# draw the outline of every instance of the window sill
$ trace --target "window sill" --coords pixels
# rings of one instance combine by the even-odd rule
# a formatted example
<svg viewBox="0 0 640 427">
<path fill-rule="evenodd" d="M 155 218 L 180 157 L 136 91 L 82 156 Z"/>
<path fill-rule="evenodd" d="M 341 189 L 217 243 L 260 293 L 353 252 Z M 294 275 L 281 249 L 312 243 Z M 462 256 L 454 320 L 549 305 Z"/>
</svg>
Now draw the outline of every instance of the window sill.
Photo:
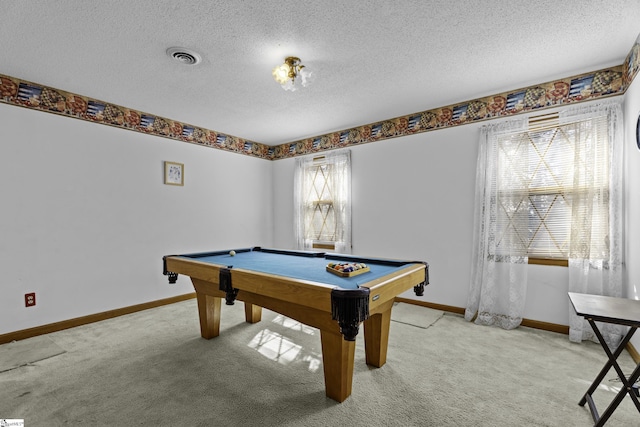
<svg viewBox="0 0 640 427">
<path fill-rule="evenodd" d="M 529 257 L 528 260 L 528 264 L 543 265 L 555 266 L 568 267 L 568 260 L 566 259 L 555 259 L 539 258 Z"/>
<path fill-rule="evenodd" d="M 312 248 L 315 249 L 331 250 L 335 250 L 335 245 L 334 243 L 314 242 L 312 244 Z"/>
</svg>

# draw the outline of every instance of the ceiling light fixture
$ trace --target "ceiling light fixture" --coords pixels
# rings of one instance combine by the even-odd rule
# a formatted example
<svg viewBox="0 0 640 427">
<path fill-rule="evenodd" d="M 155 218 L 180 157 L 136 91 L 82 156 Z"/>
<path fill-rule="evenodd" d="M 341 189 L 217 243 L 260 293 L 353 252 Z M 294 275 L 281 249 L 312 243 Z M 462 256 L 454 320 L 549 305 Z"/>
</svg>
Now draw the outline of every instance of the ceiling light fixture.
<svg viewBox="0 0 640 427">
<path fill-rule="evenodd" d="M 272 74 L 275 80 L 281 85 L 283 89 L 290 91 L 295 91 L 300 86 L 305 87 L 309 84 L 310 78 L 312 73 L 307 70 L 304 65 L 301 64 L 301 60 L 296 57 L 287 57 L 282 65 L 277 66 L 273 69 Z M 299 77 L 298 81 L 295 80 Z"/>
</svg>

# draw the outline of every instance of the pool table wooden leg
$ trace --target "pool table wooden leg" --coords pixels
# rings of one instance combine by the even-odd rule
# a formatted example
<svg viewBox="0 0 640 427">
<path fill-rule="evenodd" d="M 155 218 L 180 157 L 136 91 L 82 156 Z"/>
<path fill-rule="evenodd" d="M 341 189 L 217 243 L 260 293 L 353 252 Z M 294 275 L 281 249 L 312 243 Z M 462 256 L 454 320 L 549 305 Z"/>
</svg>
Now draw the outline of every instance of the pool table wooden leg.
<svg viewBox="0 0 640 427">
<path fill-rule="evenodd" d="M 339 402 L 342 402 L 351 395 L 354 364 L 355 345 L 355 341 L 346 341 L 341 334 L 321 330 L 321 338 L 326 396 Z"/>
<path fill-rule="evenodd" d="M 393 306 L 393 300 L 391 300 L 380 308 L 381 312 L 371 315 L 368 319 L 364 321 L 364 333 L 365 345 L 366 363 L 372 366 L 381 367 L 386 363 L 389 334 L 391 315 L 391 310 Z"/>
<path fill-rule="evenodd" d="M 257 323 L 261 321 L 262 307 L 248 302 L 244 302 L 245 314 L 245 318 L 246 322 L 251 323 Z"/>
<path fill-rule="evenodd" d="M 219 336 L 220 324 L 221 298 L 201 293 L 196 293 L 197 297 L 197 302 L 199 314 L 201 332 L 201 336 L 206 339 L 210 339 Z"/>
</svg>

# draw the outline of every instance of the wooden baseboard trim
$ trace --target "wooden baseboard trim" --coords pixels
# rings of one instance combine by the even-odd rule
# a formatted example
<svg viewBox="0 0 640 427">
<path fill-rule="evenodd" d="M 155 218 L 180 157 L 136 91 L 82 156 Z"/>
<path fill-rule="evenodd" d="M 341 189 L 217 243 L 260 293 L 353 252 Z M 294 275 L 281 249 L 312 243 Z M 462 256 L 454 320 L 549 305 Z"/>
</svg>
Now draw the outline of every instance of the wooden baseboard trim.
<svg viewBox="0 0 640 427">
<path fill-rule="evenodd" d="M 540 321 L 527 319 L 523 319 L 521 325 L 522 326 L 538 329 L 559 333 L 567 335 L 569 334 L 569 326 Z"/>
<path fill-rule="evenodd" d="M 395 300 L 397 302 L 401 302 L 410 304 L 417 305 L 433 309 L 445 311 L 463 315 L 465 311 L 464 308 L 439 304 L 400 297 L 396 297 Z"/>
<path fill-rule="evenodd" d="M 445 311 L 454 313 L 464 315 L 466 309 L 459 307 L 444 305 L 400 297 L 396 297 L 395 301 L 422 306 L 429 308 Z M 561 333 L 569 335 L 569 326 L 540 321 L 527 319 L 523 319 L 521 325 L 527 327 Z"/>
<path fill-rule="evenodd" d="M 149 302 L 121 308 L 53 323 L 0 335 L 0 344 L 16 341 L 75 327 L 141 311 L 195 298 L 196 293 L 191 293 Z"/>
</svg>

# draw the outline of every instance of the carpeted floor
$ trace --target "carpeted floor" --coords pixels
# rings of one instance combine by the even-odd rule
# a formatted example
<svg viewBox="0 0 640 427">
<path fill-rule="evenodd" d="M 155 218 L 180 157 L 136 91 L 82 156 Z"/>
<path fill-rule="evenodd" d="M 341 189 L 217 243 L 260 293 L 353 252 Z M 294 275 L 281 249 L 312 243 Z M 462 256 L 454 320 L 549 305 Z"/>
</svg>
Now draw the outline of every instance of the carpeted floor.
<svg viewBox="0 0 640 427">
<path fill-rule="evenodd" d="M 394 307 L 387 364 L 378 370 L 365 365 L 362 337 L 358 337 L 352 395 L 341 404 L 325 397 L 319 331 L 265 310 L 262 323 L 245 324 L 242 304 L 223 306 L 221 336 L 210 341 L 200 338 L 195 299 L 2 346 L 0 348 L 0 418 L 24 419 L 26 426 L 277 426 L 590 426 L 593 424 L 588 409 L 577 404 L 607 358 L 597 343 L 571 344 L 565 335 L 525 328 L 509 331 L 470 324 L 457 315 L 405 304 Z M 627 397 L 606 426 L 640 426 L 640 415 Z M 602 413 L 620 385 L 612 371 L 594 397 Z M 624 371 L 630 372 L 635 365 L 626 352 L 621 358 Z"/>
<path fill-rule="evenodd" d="M 32 339 L 9 343 L 5 345 L 0 345 L 0 373 L 6 371 L 13 369 L 59 355 L 66 351 L 56 344 L 50 337 L 45 335 L 34 337 Z"/>
</svg>

